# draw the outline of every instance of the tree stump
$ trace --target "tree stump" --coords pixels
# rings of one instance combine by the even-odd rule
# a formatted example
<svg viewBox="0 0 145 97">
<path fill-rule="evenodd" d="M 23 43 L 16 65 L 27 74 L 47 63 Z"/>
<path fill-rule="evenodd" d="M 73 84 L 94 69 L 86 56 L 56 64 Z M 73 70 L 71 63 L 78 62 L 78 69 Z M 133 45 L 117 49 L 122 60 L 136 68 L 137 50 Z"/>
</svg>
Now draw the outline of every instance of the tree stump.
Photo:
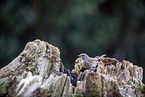
<svg viewBox="0 0 145 97">
<path fill-rule="evenodd" d="M 97 64 L 98 66 L 95 68 L 86 69 L 82 70 L 82 60 L 81 58 L 77 58 L 75 62 L 75 67 L 72 71 L 72 72 L 64 67 L 60 57 L 60 52 L 58 48 L 46 42 L 38 40 L 35 40 L 35 41 L 27 43 L 27 44 L 25 48 L 22 53 L 9 64 L 1 69 L 0 72 L 0 96 L 11 97 L 39 97 L 37 96 L 46 97 L 145 97 L 145 86 L 142 82 L 143 76 L 143 71 L 142 67 L 139 67 L 128 61 L 122 60 L 124 61 L 120 62 L 114 58 L 104 57 L 103 57 L 99 60 Z"/>
</svg>

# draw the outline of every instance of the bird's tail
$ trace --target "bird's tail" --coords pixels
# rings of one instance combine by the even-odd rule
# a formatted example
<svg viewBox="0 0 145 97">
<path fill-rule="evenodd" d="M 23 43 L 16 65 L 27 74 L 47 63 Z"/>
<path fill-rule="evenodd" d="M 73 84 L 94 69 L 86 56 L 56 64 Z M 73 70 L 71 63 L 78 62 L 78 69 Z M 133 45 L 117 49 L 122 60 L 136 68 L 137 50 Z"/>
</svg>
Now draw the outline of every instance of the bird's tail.
<svg viewBox="0 0 145 97">
<path fill-rule="evenodd" d="M 104 55 L 101 55 L 98 59 L 102 58 L 102 57 L 106 56 L 106 54 L 102 54 Z"/>
</svg>

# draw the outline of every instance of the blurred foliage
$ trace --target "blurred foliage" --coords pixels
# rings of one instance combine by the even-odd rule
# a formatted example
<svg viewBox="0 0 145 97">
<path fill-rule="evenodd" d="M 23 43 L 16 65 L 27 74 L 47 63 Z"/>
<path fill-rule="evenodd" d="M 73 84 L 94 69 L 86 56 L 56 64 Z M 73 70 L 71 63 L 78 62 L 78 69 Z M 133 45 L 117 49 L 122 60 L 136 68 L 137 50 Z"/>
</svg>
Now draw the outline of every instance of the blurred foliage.
<svg viewBox="0 0 145 97">
<path fill-rule="evenodd" d="M 114 57 L 121 61 L 124 59 L 132 62 L 141 66 L 145 69 L 145 59 L 144 61 L 145 55 L 145 0 L 84 0 L 12 0 L 2 0 L 0 4 L 0 57 L 1 67 L 11 62 L 24 48 L 27 42 L 32 41 L 37 38 L 43 40 L 47 41 L 61 49 L 61 57 L 66 67 L 72 69 L 74 64 L 74 60 L 76 59 L 78 54 L 84 52 L 91 56 L 101 55 L 105 53 L 110 57 Z"/>
</svg>

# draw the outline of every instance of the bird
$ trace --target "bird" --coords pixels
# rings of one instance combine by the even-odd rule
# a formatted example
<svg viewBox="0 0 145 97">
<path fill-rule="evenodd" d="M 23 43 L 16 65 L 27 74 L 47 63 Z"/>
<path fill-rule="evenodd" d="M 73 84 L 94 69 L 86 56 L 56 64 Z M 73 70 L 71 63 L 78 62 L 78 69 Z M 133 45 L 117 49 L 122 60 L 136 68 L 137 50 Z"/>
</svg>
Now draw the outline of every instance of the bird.
<svg viewBox="0 0 145 97">
<path fill-rule="evenodd" d="M 83 62 L 82 63 L 83 68 L 88 69 L 96 67 L 99 59 L 107 55 L 105 54 L 97 58 L 93 58 L 88 56 L 87 54 L 83 53 L 81 53 L 81 54 L 77 56 L 81 57 Z"/>
</svg>

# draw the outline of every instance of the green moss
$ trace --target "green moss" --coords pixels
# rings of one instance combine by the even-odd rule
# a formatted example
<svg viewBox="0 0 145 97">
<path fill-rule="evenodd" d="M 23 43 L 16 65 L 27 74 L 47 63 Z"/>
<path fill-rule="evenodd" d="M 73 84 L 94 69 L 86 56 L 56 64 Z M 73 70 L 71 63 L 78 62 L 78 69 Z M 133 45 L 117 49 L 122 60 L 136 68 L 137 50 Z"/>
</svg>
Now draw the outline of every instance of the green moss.
<svg viewBox="0 0 145 97">
<path fill-rule="evenodd" d="M 4 83 L 0 85 L 0 94 L 3 95 L 6 93 L 7 93 L 7 87 L 11 84 L 9 83 L 11 82 L 8 81 L 4 82 Z"/>
<path fill-rule="evenodd" d="M 84 97 L 79 91 L 79 89 L 77 89 L 77 91 L 74 97 Z"/>
<path fill-rule="evenodd" d="M 86 92 L 85 95 L 87 97 L 100 97 L 100 91 L 88 91 L 90 92 Z"/>
<path fill-rule="evenodd" d="M 79 93 L 74 96 L 75 97 L 83 97 L 83 95 Z"/>
<path fill-rule="evenodd" d="M 97 90 L 96 93 L 96 97 L 100 97 L 100 90 Z"/>
<path fill-rule="evenodd" d="M 95 91 L 97 92 L 92 92 L 90 96 L 91 97 L 100 97 L 100 95 L 99 91 Z"/>
</svg>

